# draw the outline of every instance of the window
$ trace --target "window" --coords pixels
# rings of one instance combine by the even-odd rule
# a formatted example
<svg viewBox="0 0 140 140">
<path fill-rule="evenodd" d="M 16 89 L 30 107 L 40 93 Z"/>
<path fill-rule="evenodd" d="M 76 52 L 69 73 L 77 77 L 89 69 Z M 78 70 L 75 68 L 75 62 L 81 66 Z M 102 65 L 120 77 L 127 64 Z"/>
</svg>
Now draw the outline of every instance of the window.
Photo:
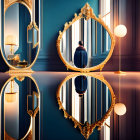
<svg viewBox="0 0 140 140">
<path fill-rule="evenodd" d="M 101 11 L 100 12 L 101 16 L 106 24 L 110 27 L 110 0 L 101 0 L 101 4 L 100 5 Z"/>
<path fill-rule="evenodd" d="M 103 20 L 106 24 L 107 26 L 108 24 L 109 29 L 111 25 L 110 24 L 110 5 L 111 1 L 109 0 L 101 0 L 100 3 L 100 10 L 101 8 L 100 13 Z M 102 31 L 102 37 L 106 37 L 103 39 L 103 41 L 106 45 L 107 47 L 106 48 L 102 47 L 102 52 L 108 51 L 110 49 L 111 43 L 111 38 L 110 40 L 109 35 L 106 31 L 105 33 L 103 28 Z"/>
</svg>

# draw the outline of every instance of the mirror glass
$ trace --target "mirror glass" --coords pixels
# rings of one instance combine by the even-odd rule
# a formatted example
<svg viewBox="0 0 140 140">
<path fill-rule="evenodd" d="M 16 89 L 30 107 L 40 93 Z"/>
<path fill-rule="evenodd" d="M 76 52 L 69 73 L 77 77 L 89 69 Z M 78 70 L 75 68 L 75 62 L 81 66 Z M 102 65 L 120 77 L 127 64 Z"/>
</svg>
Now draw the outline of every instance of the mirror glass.
<svg viewBox="0 0 140 140">
<path fill-rule="evenodd" d="M 33 61 L 34 61 L 37 54 L 38 48 L 37 41 L 38 43 L 38 30 L 35 28 L 30 27 L 30 30 L 32 30 L 32 36 L 29 32 L 29 36 L 27 33 L 28 33 L 27 28 L 29 25 L 31 21 L 31 16 L 29 11 L 27 7 L 22 4 L 18 3 L 15 3 L 9 7 L 8 8 L 5 13 L 4 35 L 4 43 L 3 54 L 5 59 L 8 63 L 14 67 L 19 68 L 25 68 L 31 65 Z M 36 45 L 36 46 L 34 45 L 35 43 Z"/>
<path fill-rule="evenodd" d="M 39 37 L 39 34 L 38 27 L 35 26 L 31 24 L 32 25 L 28 27 L 28 33 L 27 31 L 28 37 L 28 42 L 27 40 L 29 47 L 29 53 L 30 55 L 28 59 L 29 64 L 30 64 L 35 60 L 38 49 L 39 45 L 38 47 L 39 43 L 39 39 L 38 41 Z"/>
<path fill-rule="evenodd" d="M 65 111 L 71 116 L 78 122 L 82 124 L 84 124 L 87 122 L 91 125 L 102 119 L 109 109 L 111 105 L 112 101 L 111 94 L 109 88 L 101 81 L 93 77 L 80 75 L 81 76 L 74 77 L 65 82 L 61 88 L 60 93 L 60 100 Z"/>
<path fill-rule="evenodd" d="M 98 22 L 93 19 L 85 20 L 83 17 L 72 24 L 63 34 L 63 36 L 60 42 L 60 47 L 61 53 L 64 59 L 72 66 L 79 68 L 88 68 L 93 67 L 98 65 L 104 61 L 108 55 L 111 47 L 111 39 L 109 34 L 105 28 Z"/>
<path fill-rule="evenodd" d="M 31 130 L 33 122 L 33 120 L 30 112 L 33 112 L 39 108 L 38 100 L 38 96 L 39 92 L 33 80 L 29 77 L 18 77 L 10 80 L 5 86 L 2 92 L 2 119 L 4 123 L 2 123 L 2 133 L 1 133 L 5 139 L 24 139 L 26 136 L 26 138 L 31 134 Z M 34 120 L 37 124 L 38 124 L 36 120 Z M 39 111 L 36 111 L 36 115 L 38 112 Z M 23 129 L 22 130 L 22 131 L 19 130 Z"/>
</svg>

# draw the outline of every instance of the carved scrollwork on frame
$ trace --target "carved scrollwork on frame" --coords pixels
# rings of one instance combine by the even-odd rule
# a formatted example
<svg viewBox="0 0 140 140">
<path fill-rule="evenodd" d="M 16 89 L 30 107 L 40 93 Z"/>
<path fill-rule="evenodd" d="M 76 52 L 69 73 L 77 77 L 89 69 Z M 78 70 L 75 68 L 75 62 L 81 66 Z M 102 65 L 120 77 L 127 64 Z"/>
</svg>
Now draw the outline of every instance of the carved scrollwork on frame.
<svg viewBox="0 0 140 140">
<path fill-rule="evenodd" d="M 28 34 L 29 30 L 32 30 L 33 34 L 33 38 L 32 36 L 33 40 L 33 48 L 37 48 L 35 47 L 39 46 L 39 37 L 38 32 L 39 34 L 39 29 L 37 25 L 36 26 L 36 22 L 30 22 L 30 23 L 27 28 L 27 40 L 29 37 L 28 38 L 29 32 Z M 37 39 L 37 40 L 34 44 L 34 38 L 38 38 Z M 37 35 L 36 33 L 36 37 L 35 37 L 34 33 L 36 29 Z"/>
<path fill-rule="evenodd" d="M 8 7 L 9 7 L 13 4 L 16 3 L 20 3 L 26 5 L 26 6 L 29 10 L 31 14 L 32 6 L 32 0 L 5 0 L 4 3 L 4 11 L 6 11 Z"/>
<path fill-rule="evenodd" d="M 105 80 L 103 76 L 94 74 L 92 73 L 75 73 L 77 74 L 73 74 L 66 77 L 61 83 L 58 88 L 56 95 L 57 101 L 59 106 L 59 110 L 63 110 L 64 114 L 64 117 L 67 119 L 71 119 L 74 123 L 74 128 L 79 128 L 80 131 L 83 136 L 87 139 L 88 139 L 90 135 L 91 135 L 95 128 L 99 128 L 97 129 L 100 130 L 102 126 L 106 119 L 110 116 L 115 104 L 115 95 L 112 88 L 109 83 Z M 87 121 L 84 123 L 79 122 L 76 118 L 67 112 L 66 108 L 64 108 L 64 103 L 62 103 L 61 99 L 62 95 L 61 94 L 62 86 L 66 84 L 67 81 L 75 77 L 79 77 L 77 76 L 84 76 L 89 77 L 87 76 L 95 78 L 99 80 L 108 87 L 109 91 L 110 91 L 111 99 L 111 104 L 109 108 L 105 114 L 104 114 L 102 118 L 96 121 L 94 122 L 96 123 L 90 123 Z M 64 100 L 63 97 L 62 100 Z"/>
<path fill-rule="evenodd" d="M 72 20 L 73 21 L 67 22 L 64 24 L 64 28 L 63 31 L 59 31 L 59 35 L 56 42 L 57 50 L 60 58 L 65 65 L 67 69 L 70 69 L 76 71 L 85 72 L 85 73 L 90 71 L 101 70 L 110 58 L 113 52 L 115 44 L 115 40 L 114 35 L 109 28 L 104 22 L 102 18 L 99 15 L 99 18 L 97 18 L 93 11 L 93 10 L 87 2 L 86 5 L 82 8 L 80 13 L 78 14 L 77 15 L 75 12 L 74 17 Z M 80 67 L 75 67 L 73 63 L 72 66 L 70 62 L 68 62 L 68 61 L 63 55 L 61 51 L 62 51 L 61 48 L 61 42 L 63 39 L 64 34 L 68 31 L 68 29 L 72 28 L 72 25 L 76 24 L 76 23 L 79 19 L 79 22 L 82 18 L 83 19 L 87 21 L 90 19 L 95 21 L 101 25 L 108 34 L 110 38 L 111 41 L 110 46 L 110 51 L 109 49 L 108 54 L 105 59 L 98 64 L 97 65 L 93 65 L 89 67 L 79 68 Z M 99 31 L 96 31 L 96 35 L 98 32 Z M 74 37 L 78 35 L 76 34 L 75 34 Z M 72 42 L 71 44 L 73 43 L 73 39 L 71 42 Z M 96 42 L 96 46 L 97 48 L 97 44 Z M 95 59 L 94 63 L 96 61 Z M 71 46 L 73 45 L 68 45 Z M 67 55 L 66 53 L 65 55 Z M 80 28 L 80 25 L 79 26 Z M 73 57 L 73 54 L 72 55 Z"/>
</svg>

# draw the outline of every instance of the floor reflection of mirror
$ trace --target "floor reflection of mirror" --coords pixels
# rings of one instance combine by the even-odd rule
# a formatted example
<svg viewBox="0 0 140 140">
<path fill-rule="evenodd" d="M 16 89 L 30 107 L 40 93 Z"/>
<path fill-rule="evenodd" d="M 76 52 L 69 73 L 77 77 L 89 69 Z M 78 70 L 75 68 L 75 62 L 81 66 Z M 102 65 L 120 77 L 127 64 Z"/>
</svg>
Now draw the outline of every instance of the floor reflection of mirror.
<svg viewBox="0 0 140 140">
<path fill-rule="evenodd" d="M 107 81 L 100 75 L 96 75 L 92 74 L 93 75 L 87 74 L 75 74 L 73 75 L 75 76 L 71 75 L 65 78 L 65 80 L 61 83 L 56 96 L 57 96 L 57 100 L 59 105 L 59 109 L 62 109 L 64 113 L 64 117 L 70 119 L 74 122 L 74 126 L 75 128 L 79 128 L 82 135 L 87 139 L 88 139 L 94 130 L 94 129 L 98 128 L 98 131 L 109 117 L 112 111 L 115 104 L 115 96 L 113 91 L 111 87 Z"/>
<path fill-rule="evenodd" d="M 89 140 L 112 140 L 139 139 L 140 121 L 140 110 L 139 106 L 140 94 L 139 95 L 140 89 L 140 72 L 129 72 L 125 75 L 120 76 L 120 101 L 119 98 L 119 75 L 116 75 L 112 72 L 102 72 L 102 74 L 106 80 L 111 86 L 115 94 L 116 98 L 116 103 L 123 103 L 126 107 L 126 112 L 124 115 L 120 116 L 113 111 L 110 116 L 103 124 L 99 132 L 96 128 L 92 133 L 89 138 Z M 40 110 L 35 117 L 39 119 L 35 125 L 40 127 L 35 127 L 36 134 L 40 139 L 57 140 L 55 139 L 68 140 L 84 140 L 84 136 L 80 133 L 79 129 L 75 129 L 72 121 L 64 118 L 63 111 L 60 111 L 56 100 L 56 91 L 61 82 L 69 75 L 74 73 L 52 72 L 38 72 L 33 74 L 33 76 L 36 81 L 41 92 L 40 95 Z M 14 127 L 19 127 L 15 121 L 13 117 L 21 111 L 17 111 L 21 106 L 14 106 L 14 103 L 9 103 L 12 104 L 9 108 L 8 103 L 9 99 L 5 99 L 5 110 L 6 114 L 9 113 L 13 113 L 12 117 L 7 117 L 7 122 L 13 119 L 14 125 L 15 123 Z M 4 75 L 0 74 L 0 87 L 2 88 L 7 79 L 8 81 L 8 75 Z M 1 123 L 0 128 L 0 135 L 2 140 L 3 130 L 3 123 Z M 15 104 L 20 104 L 25 100 L 22 98 L 20 98 L 20 102 L 16 100 Z M 19 133 L 23 133 L 23 128 L 19 129 Z M 18 95 L 18 88 L 17 86 L 16 91 L 12 90 Z M 3 122 L 3 117 L 0 117 L 0 121 Z M 12 134 L 12 129 L 7 132 Z M 16 98 L 9 98 L 12 99 L 18 99 L 17 95 Z M 5 92 L 11 92 L 9 89 Z M 3 114 L 3 112 L 1 109 L 0 113 Z M 13 86 L 16 87 L 16 82 Z M 10 110 L 13 106 L 13 111 Z M 2 93 L 0 97 L 2 100 Z M 9 83 L 9 87 L 12 85 Z M 23 95 L 26 93 L 24 91 Z M 2 108 L 2 104 L 0 104 L 1 106 Z M 77 119 L 79 118 L 77 115 Z M 78 97 L 79 100 L 79 94 Z M 34 120 L 31 121 L 34 122 Z M 27 108 L 26 111 L 27 113 Z"/>
<path fill-rule="evenodd" d="M 20 76 L 16 76 L 18 77 L 11 77 L 4 85 L 1 92 L 1 122 L 2 120 L 1 127 L 1 139 L 8 139 L 12 140 L 19 139 L 31 139 L 35 140 L 35 137 L 38 138 L 39 128 L 38 130 L 39 118 L 39 90 L 37 85 L 35 81 L 32 77 Z"/>
</svg>

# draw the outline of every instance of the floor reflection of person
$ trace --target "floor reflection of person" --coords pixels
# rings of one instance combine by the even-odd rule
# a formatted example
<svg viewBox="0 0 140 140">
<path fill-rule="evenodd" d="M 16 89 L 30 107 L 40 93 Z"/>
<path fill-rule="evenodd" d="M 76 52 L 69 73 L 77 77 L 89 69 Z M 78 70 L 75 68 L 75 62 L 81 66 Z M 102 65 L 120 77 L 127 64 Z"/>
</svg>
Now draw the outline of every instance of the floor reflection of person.
<svg viewBox="0 0 140 140">
<path fill-rule="evenodd" d="M 88 58 L 87 57 L 87 53 L 83 45 L 83 41 L 79 41 L 79 45 L 76 49 L 74 56 L 74 63 L 76 67 L 81 68 L 85 68 L 87 65 Z"/>
<path fill-rule="evenodd" d="M 87 77 L 85 76 L 81 76 L 83 75 L 79 76 L 76 77 L 74 82 L 75 86 L 76 93 L 80 94 L 79 95 L 79 99 L 78 97 L 79 103 L 79 112 L 78 110 L 79 118 L 79 122 L 83 124 L 85 123 L 85 112 L 84 114 L 85 110 L 85 106 L 86 102 L 84 100 L 84 94 L 88 94 L 86 93 L 87 89 L 87 83 L 88 85 L 87 81 Z"/>
<path fill-rule="evenodd" d="M 79 95 L 82 95 L 86 92 L 87 88 L 87 77 L 85 76 L 77 76 L 75 79 L 75 89 L 78 94 L 79 92 Z"/>
</svg>

